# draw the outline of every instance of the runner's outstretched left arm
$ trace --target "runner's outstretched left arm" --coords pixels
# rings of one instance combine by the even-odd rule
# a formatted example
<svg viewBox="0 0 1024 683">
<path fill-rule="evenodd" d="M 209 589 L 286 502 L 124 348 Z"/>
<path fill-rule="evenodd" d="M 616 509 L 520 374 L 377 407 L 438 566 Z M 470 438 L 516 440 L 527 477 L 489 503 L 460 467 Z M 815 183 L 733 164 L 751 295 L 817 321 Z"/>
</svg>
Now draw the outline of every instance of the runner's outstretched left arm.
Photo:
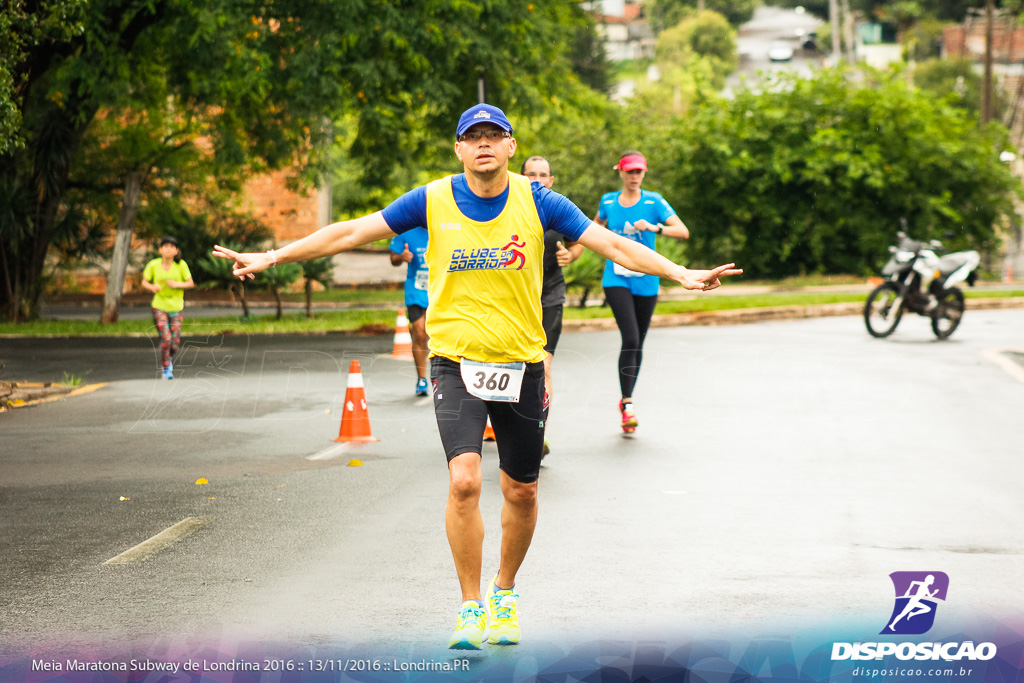
<svg viewBox="0 0 1024 683">
<path fill-rule="evenodd" d="M 687 289 L 696 290 L 710 290 L 720 286 L 719 277 L 741 274 L 743 269 L 734 268 L 734 264 L 727 264 L 708 270 L 700 270 L 688 269 L 665 258 L 652 249 L 614 233 L 597 223 L 592 222 L 584 231 L 578 241 L 586 247 L 605 257 L 631 270 L 674 280 Z"/>
<path fill-rule="evenodd" d="M 303 261 L 336 254 L 381 239 L 394 237 L 396 233 L 389 227 L 380 211 L 352 220 L 330 224 L 303 238 L 271 252 L 239 253 L 218 245 L 214 247 L 213 256 L 235 261 L 233 274 L 243 280 L 276 264 Z"/>
</svg>

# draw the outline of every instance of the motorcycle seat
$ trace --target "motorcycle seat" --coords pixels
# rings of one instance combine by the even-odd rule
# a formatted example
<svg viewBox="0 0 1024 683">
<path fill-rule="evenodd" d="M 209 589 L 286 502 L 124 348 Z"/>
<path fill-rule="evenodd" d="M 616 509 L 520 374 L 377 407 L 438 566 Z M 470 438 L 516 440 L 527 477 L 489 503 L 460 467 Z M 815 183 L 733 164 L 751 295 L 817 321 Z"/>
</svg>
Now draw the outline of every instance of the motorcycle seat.
<svg viewBox="0 0 1024 683">
<path fill-rule="evenodd" d="M 953 253 L 941 257 L 938 265 L 942 276 L 948 276 L 965 264 L 969 262 L 970 258 L 965 253 Z"/>
</svg>

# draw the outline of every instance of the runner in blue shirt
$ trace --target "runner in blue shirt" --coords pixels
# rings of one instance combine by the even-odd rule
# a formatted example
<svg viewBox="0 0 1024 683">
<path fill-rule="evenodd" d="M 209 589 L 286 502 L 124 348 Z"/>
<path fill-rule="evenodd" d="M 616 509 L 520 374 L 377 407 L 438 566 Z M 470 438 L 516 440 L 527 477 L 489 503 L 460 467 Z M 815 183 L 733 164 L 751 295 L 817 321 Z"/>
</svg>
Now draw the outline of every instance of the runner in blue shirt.
<svg viewBox="0 0 1024 683">
<path fill-rule="evenodd" d="M 620 331 L 621 341 L 618 369 L 621 394 L 619 405 L 622 429 L 627 434 L 632 433 L 638 424 L 633 407 L 632 397 L 641 364 L 643 343 L 656 305 L 660 282 L 657 276 L 634 272 L 608 259 L 602 281 L 606 300 L 611 308 Z M 653 250 L 657 235 L 688 239 L 689 231 L 660 193 L 640 189 L 648 166 L 645 157 L 637 151 L 630 151 L 623 155 L 614 168 L 618 170 L 623 184 L 622 191 L 606 193 L 602 197 L 595 222 L 626 238 L 640 243 Z"/>
<path fill-rule="evenodd" d="M 425 315 L 428 305 L 428 293 L 429 273 L 425 258 L 428 242 L 428 231 L 421 227 L 417 227 L 393 238 L 390 243 L 390 259 L 393 266 L 408 264 L 405 286 L 405 301 L 412 340 L 412 350 L 418 378 L 415 391 L 416 396 L 428 396 L 429 390 L 426 375 L 426 365 L 428 354 L 428 338 L 425 325 Z"/>
</svg>

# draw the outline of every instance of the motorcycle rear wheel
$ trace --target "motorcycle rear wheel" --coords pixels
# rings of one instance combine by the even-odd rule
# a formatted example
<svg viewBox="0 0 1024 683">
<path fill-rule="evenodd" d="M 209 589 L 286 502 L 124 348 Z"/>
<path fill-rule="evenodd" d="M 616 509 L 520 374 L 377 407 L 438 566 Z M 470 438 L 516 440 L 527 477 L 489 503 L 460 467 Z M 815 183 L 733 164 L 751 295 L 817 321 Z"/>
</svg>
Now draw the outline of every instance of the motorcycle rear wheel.
<svg viewBox="0 0 1024 683">
<path fill-rule="evenodd" d="M 865 304 L 863 316 L 867 330 L 875 338 L 885 338 L 894 332 L 902 317 L 904 306 L 901 300 L 899 307 L 893 310 L 893 306 L 899 297 L 899 289 L 894 282 L 883 282 L 870 293 Z"/>
<path fill-rule="evenodd" d="M 933 332 L 940 340 L 948 338 L 956 329 L 959 325 L 965 308 L 965 297 L 961 290 L 956 287 L 944 290 L 937 296 L 938 305 L 932 316 L 931 324 Z"/>
</svg>

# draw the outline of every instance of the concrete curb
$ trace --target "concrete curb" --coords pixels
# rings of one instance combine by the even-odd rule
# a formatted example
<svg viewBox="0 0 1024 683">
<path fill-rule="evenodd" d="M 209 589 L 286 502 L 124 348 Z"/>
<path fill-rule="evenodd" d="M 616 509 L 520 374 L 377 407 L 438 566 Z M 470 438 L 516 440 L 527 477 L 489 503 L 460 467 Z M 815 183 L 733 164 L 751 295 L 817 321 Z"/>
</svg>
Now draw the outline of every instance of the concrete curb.
<svg viewBox="0 0 1024 683">
<path fill-rule="evenodd" d="M 3 382 L 0 386 L 0 413 L 10 409 L 28 407 L 90 393 L 108 385 L 107 381 L 78 387 L 51 383 Z"/>
<path fill-rule="evenodd" d="M 779 320 L 787 320 L 850 315 L 862 315 L 864 302 L 847 302 L 845 303 L 750 308 L 661 315 L 654 315 L 650 327 L 671 327 L 697 325 L 727 325 Z M 966 303 L 967 310 L 979 310 L 1024 308 L 1024 296 L 1015 298 L 969 299 Z M 613 317 L 581 320 L 564 320 L 563 331 L 587 331 L 616 330 L 617 326 Z"/>
</svg>

